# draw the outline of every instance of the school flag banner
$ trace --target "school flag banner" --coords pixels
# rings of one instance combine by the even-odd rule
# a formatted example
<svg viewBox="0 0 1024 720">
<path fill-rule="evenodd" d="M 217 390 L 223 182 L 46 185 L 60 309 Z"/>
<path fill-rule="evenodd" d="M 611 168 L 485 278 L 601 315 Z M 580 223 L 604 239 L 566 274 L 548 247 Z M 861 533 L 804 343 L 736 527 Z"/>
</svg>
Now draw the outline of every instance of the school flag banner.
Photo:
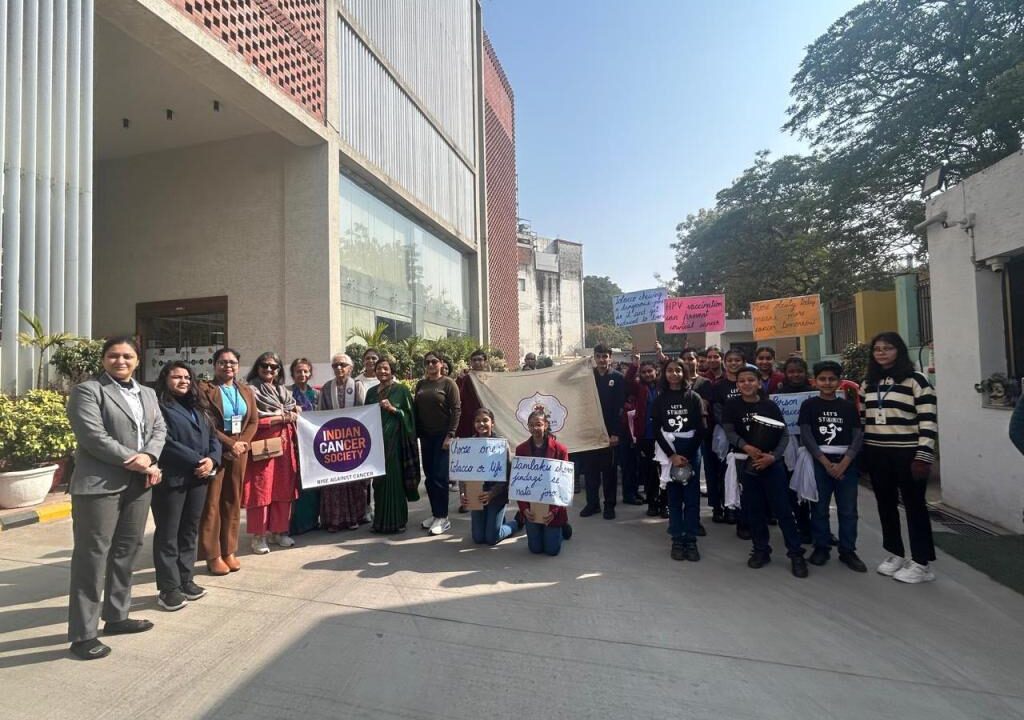
<svg viewBox="0 0 1024 720">
<path fill-rule="evenodd" d="M 495 415 L 496 433 L 509 439 L 513 447 L 528 436 L 527 421 L 530 414 L 536 408 L 543 408 L 549 418 L 551 430 L 572 453 L 608 447 L 609 440 L 604 424 L 592 368 L 587 358 L 566 364 L 534 371 L 497 373 L 487 372 L 472 372 L 470 377 L 482 407 L 489 408 Z"/>
<path fill-rule="evenodd" d="M 378 404 L 336 410 L 305 412 L 298 415 L 297 429 L 301 484 L 303 489 L 314 488 L 371 478 L 385 474 L 385 458 L 380 409 Z"/>
<path fill-rule="evenodd" d="M 567 507 L 571 506 L 574 488 L 574 463 L 560 460 L 536 457 L 514 457 L 509 482 L 509 499 L 511 500 Z"/>
<path fill-rule="evenodd" d="M 816 397 L 819 393 L 816 391 L 806 391 L 808 392 L 773 394 L 768 397 L 779 407 L 782 414 L 790 435 L 799 435 L 798 419 L 801 406 L 808 398 Z"/>
<path fill-rule="evenodd" d="M 690 296 L 689 297 L 667 298 L 665 302 L 664 329 L 666 333 L 685 333 L 720 332 L 725 330 L 726 322 L 724 295 Z"/>
<path fill-rule="evenodd" d="M 628 326 L 662 322 L 665 314 L 665 303 L 668 293 L 667 288 L 656 288 L 622 294 L 613 297 L 613 309 L 615 325 L 620 326 Z"/>
<path fill-rule="evenodd" d="M 816 335 L 822 333 L 822 325 L 819 294 L 808 295 L 754 302 L 750 304 L 754 341 L 777 338 Z"/>
</svg>

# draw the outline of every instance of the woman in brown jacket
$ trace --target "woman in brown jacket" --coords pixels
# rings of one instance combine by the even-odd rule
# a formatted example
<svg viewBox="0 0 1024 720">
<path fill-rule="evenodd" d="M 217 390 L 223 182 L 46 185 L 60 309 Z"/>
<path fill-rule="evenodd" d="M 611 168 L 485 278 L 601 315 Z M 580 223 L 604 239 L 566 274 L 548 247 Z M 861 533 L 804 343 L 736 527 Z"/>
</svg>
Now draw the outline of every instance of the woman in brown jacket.
<svg viewBox="0 0 1024 720">
<path fill-rule="evenodd" d="M 217 435 L 224 448 L 221 466 L 209 484 L 199 532 L 198 559 L 205 559 L 211 575 L 224 575 L 241 569 L 237 555 L 243 480 L 248 457 L 249 445 L 257 430 L 258 416 L 255 397 L 248 385 L 236 380 L 240 356 L 236 350 L 224 347 L 214 354 L 214 381 L 201 386 L 210 406 Z"/>
</svg>

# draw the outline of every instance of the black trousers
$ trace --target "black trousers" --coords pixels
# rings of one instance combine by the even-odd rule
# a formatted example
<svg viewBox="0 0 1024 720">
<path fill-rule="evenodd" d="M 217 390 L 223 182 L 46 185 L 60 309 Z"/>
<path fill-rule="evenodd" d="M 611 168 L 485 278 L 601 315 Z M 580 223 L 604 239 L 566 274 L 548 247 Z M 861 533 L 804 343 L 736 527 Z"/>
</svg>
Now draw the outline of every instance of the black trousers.
<svg viewBox="0 0 1024 720">
<path fill-rule="evenodd" d="M 640 450 L 639 469 L 640 482 L 644 487 L 649 508 L 660 510 L 665 502 L 660 486 L 660 465 L 655 459 L 655 440 L 638 440 L 638 446 Z"/>
<path fill-rule="evenodd" d="M 208 484 L 206 480 L 198 481 L 189 478 L 183 486 L 171 487 L 162 482 L 153 488 L 152 511 L 156 527 L 153 539 L 153 555 L 157 588 L 162 592 L 178 589 L 193 578 L 193 570 L 196 559 L 198 530 L 207 494 Z"/>
<path fill-rule="evenodd" d="M 882 448 L 865 446 L 863 452 L 863 463 L 870 477 L 878 508 L 880 523 L 882 527 L 884 549 L 895 556 L 906 557 L 898 505 L 901 497 L 906 514 L 912 561 L 924 565 L 936 559 L 931 526 L 925 498 L 927 481 L 913 478 L 910 468 L 916 453 L 915 448 Z"/>
<path fill-rule="evenodd" d="M 609 447 L 602 449 L 584 452 L 579 454 L 579 461 L 584 475 L 587 505 L 595 508 L 600 506 L 599 490 L 603 489 L 605 508 L 614 508 L 617 496 L 617 477 L 614 448 Z"/>
</svg>

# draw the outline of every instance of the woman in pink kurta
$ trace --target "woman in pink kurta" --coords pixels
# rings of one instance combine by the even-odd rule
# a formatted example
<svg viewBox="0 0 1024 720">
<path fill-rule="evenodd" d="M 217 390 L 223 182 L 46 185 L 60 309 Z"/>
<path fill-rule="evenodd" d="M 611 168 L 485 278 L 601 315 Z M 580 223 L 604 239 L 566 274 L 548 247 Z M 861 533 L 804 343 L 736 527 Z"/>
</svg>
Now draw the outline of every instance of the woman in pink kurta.
<svg viewBox="0 0 1024 720">
<path fill-rule="evenodd" d="M 252 535 L 251 548 L 254 554 L 265 554 L 269 552 L 268 540 L 282 547 L 292 547 L 295 543 L 288 533 L 292 502 L 298 497 L 298 464 L 295 443 L 296 401 L 284 385 L 284 372 L 282 362 L 276 354 L 267 351 L 258 358 L 247 378 L 254 393 L 259 417 L 258 428 L 251 446 L 256 447 L 261 439 L 280 438 L 283 455 L 263 460 L 250 459 L 246 467 L 241 504 L 246 508 L 247 530 Z"/>
</svg>

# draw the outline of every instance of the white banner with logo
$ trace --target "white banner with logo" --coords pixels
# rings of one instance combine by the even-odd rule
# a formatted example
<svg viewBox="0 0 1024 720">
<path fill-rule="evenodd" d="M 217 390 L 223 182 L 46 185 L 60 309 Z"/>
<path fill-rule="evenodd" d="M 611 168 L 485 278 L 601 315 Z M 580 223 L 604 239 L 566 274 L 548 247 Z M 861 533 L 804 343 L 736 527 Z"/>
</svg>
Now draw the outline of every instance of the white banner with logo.
<svg viewBox="0 0 1024 720">
<path fill-rule="evenodd" d="M 334 410 L 306 412 L 299 414 L 297 428 L 301 483 L 303 490 L 371 478 L 385 474 L 385 457 L 380 410 L 377 404 Z"/>
</svg>

